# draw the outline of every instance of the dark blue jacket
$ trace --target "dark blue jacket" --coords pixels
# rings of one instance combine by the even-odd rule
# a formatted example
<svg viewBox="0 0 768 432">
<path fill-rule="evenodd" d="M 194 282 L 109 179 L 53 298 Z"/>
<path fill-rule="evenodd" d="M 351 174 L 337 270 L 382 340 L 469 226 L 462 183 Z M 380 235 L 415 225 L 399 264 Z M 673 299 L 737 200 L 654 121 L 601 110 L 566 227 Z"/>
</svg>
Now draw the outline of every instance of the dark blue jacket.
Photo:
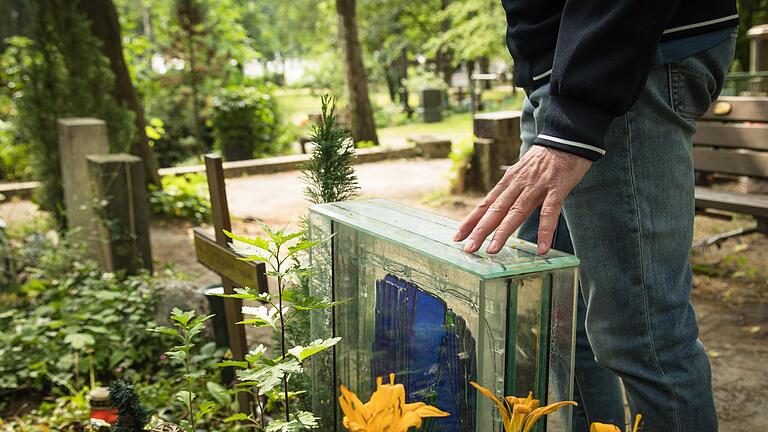
<svg viewBox="0 0 768 432">
<path fill-rule="evenodd" d="M 595 160 L 604 154 L 604 136 L 611 122 L 628 111 L 638 97 L 654 64 L 655 53 L 659 42 L 738 26 L 738 18 L 735 0 L 502 0 L 507 18 L 507 45 L 515 61 L 515 82 L 528 92 L 550 81 L 551 100 L 545 119 L 544 128 L 533 143 L 555 148 Z"/>
</svg>

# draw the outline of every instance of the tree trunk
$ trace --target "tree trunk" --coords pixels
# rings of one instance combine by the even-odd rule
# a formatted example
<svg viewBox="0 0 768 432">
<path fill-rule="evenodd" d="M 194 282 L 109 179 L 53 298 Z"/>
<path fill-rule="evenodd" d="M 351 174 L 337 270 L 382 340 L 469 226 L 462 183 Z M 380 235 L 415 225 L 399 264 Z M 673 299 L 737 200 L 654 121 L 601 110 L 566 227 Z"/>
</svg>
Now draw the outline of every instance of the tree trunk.
<svg viewBox="0 0 768 432">
<path fill-rule="evenodd" d="M 408 56 L 407 49 L 403 47 L 398 65 L 399 67 L 399 77 L 398 86 L 400 90 L 399 97 L 403 111 L 408 115 L 409 119 L 413 115 L 413 110 L 409 104 L 409 92 L 406 83 L 408 76 Z"/>
<path fill-rule="evenodd" d="M 378 145 L 378 138 L 376 133 L 372 110 L 369 98 L 366 73 L 363 65 L 361 48 L 359 40 L 356 19 L 356 0 L 336 0 L 336 7 L 339 23 L 339 33 L 342 47 L 347 87 L 349 95 L 349 106 L 352 136 L 355 141 L 371 141 Z"/>
<path fill-rule="evenodd" d="M 139 101 L 124 59 L 118 15 L 112 0 L 88 0 L 79 2 L 78 7 L 90 22 L 92 34 L 102 42 L 102 53 L 109 59 L 111 68 L 115 76 L 115 80 L 112 93 L 118 103 L 124 103 L 135 115 L 134 123 L 136 128 L 134 140 L 131 144 L 130 153 L 140 157 L 143 161 L 148 183 L 160 186 L 160 178 L 158 172 L 158 164 L 154 154 L 149 146 L 145 130 L 146 124 L 142 107 Z"/>
</svg>

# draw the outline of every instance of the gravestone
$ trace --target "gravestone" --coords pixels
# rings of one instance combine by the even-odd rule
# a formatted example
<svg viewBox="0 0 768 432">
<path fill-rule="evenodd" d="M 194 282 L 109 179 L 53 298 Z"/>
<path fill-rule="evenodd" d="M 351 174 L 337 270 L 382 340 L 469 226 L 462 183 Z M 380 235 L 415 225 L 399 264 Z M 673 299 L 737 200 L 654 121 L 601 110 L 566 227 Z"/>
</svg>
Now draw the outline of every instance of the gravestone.
<svg viewBox="0 0 768 432">
<path fill-rule="evenodd" d="M 143 163 L 139 157 L 127 154 L 86 155 L 88 177 L 94 200 L 92 207 L 95 219 L 92 223 L 98 230 L 98 241 L 97 245 L 98 260 L 102 269 L 108 272 L 126 271 L 127 274 L 137 274 L 142 268 L 151 272 L 153 268 L 150 237 L 148 200 L 146 194 L 146 181 Z"/>
<path fill-rule="evenodd" d="M 475 136 L 474 151 L 469 167 L 466 173 L 466 189 L 471 191 L 484 193 L 489 191 L 504 176 L 504 170 L 500 167 L 511 165 L 517 162 L 520 154 L 521 141 L 520 136 L 520 125 L 521 111 L 503 111 L 475 114 L 473 127 Z"/>
<path fill-rule="evenodd" d="M 91 205 L 91 192 L 86 160 L 86 155 L 109 154 L 109 146 L 106 122 L 102 120 L 91 118 L 65 118 L 57 120 L 58 145 L 63 188 L 64 192 L 64 205 L 69 228 L 73 230 L 72 238 L 77 242 L 86 244 L 88 253 L 91 258 L 97 259 L 99 247 L 98 235 L 95 228 L 95 214 Z"/>
<path fill-rule="evenodd" d="M 554 250 L 543 256 L 536 255 L 536 245 L 512 238 L 497 255 L 464 253 L 462 244 L 452 241 L 458 222 L 426 211 L 385 200 L 364 200 L 316 205 L 309 208 L 309 230 L 311 239 L 332 239 L 311 250 L 310 294 L 327 300 L 349 300 L 328 311 L 314 311 L 310 317 L 312 339 L 342 337 L 333 349 L 312 358 L 313 411 L 336 419 L 335 425 L 322 429 L 341 431 L 341 416 L 337 403 L 339 385 L 344 385 L 365 401 L 380 377 L 395 373 L 395 381 L 404 385 L 406 402 L 425 402 L 451 414 L 448 418 L 430 419 L 426 430 L 441 432 L 502 431 L 501 421 L 492 402 L 475 391 L 468 382 L 474 381 L 497 395 L 527 396 L 530 391 L 543 404 L 572 399 L 573 383 L 577 257 Z M 560 415 L 547 418 L 549 430 L 570 430 L 570 411 L 566 409 Z M 328 362 L 314 362 L 325 357 Z"/>
<path fill-rule="evenodd" d="M 440 122 L 442 119 L 443 91 L 439 89 L 424 89 L 420 91 L 420 105 L 419 110 L 422 114 L 423 122 L 428 123 Z"/>
<path fill-rule="evenodd" d="M 214 236 L 199 228 L 194 229 L 194 244 L 197 260 L 212 271 L 220 275 L 224 294 L 234 294 L 234 286 L 254 288 L 261 292 L 268 292 L 265 264 L 243 261 L 229 246 L 230 239 L 223 233 L 232 229 L 226 193 L 224 173 L 221 156 L 209 154 L 205 156 L 205 164 L 211 203 Z M 243 321 L 242 299 L 224 298 L 224 304 L 227 326 L 227 335 L 233 360 L 243 361 L 248 350 L 244 326 L 236 323 Z M 240 412 L 249 412 L 250 400 L 248 394 L 240 392 L 238 396 Z"/>
</svg>

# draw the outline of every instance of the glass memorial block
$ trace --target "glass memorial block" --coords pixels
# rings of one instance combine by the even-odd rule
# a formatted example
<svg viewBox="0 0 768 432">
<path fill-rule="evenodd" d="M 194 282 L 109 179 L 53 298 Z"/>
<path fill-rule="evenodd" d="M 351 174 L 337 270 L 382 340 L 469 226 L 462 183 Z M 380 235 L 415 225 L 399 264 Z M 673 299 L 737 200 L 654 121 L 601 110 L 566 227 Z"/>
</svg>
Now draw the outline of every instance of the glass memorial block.
<svg viewBox="0 0 768 432">
<path fill-rule="evenodd" d="M 367 200 L 314 205 L 309 210 L 309 229 L 312 239 L 332 238 L 309 254 L 314 271 L 310 281 L 311 295 L 336 301 L 348 300 L 331 311 L 315 311 L 311 317 L 312 339 L 339 336 L 343 339 L 334 349 L 315 356 L 311 361 L 313 411 L 329 422 L 321 429 L 341 431 L 342 414 L 337 404 L 339 384 L 344 384 L 365 402 L 376 387 L 376 377 L 396 373 L 396 382 L 405 385 L 407 403 L 423 401 L 451 414 L 446 418 L 426 419 L 421 430 L 441 432 L 503 431 L 500 415 L 492 402 L 475 391 L 468 382 L 475 381 L 498 395 L 527 396 L 530 391 L 544 403 L 571 400 L 573 391 L 574 333 L 577 258 L 555 250 L 542 257 L 535 254 L 535 245 L 512 238 L 498 255 L 464 253 L 462 244 L 451 241 L 459 223 L 443 216 L 385 200 Z M 570 409 L 549 417 L 537 430 L 570 431 Z"/>
</svg>

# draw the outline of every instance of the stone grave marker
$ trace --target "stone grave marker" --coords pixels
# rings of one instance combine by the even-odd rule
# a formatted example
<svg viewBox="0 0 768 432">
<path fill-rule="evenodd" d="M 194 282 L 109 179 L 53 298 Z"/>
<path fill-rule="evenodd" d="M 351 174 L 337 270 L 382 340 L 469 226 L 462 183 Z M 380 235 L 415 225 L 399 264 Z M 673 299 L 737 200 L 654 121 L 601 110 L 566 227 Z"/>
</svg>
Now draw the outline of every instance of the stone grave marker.
<svg viewBox="0 0 768 432">
<path fill-rule="evenodd" d="M 234 294 L 234 286 L 249 287 L 264 292 L 268 292 L 265 263 L 248 262 L 237 259 L 240 257 L 228 246 L 229 238 L 224 234 L 224 230 L 231 231 L 231 222 L 226 194 L 224 174 L 221 157 L 217 155 L 205 155 L 205 164 L 211 202 L 214 236 L 199 228 L 194 228 L 194 243 L 197 260 L 209 269 L 221 276 L 224 294 Z M 248 350 L 244 325 L 235 324 L 243 320 L 241 299 L 224 298 L 229 346 L 234 360 L 243 361 Z M 248 412 L 250 400 L 246 393 L 239 393 L 238 397 L 241 412 Z"/>
<path fill-rule="evenodd" d="M 85 158 L 87 169 L 88 181 L 86 185 L 90 184 L 93 202 L 90 206 L 95 218 L 89 224 L 97 228 L 98 233 L 95 252 L 102 270 L 109 272 L 124 271 L 129 274 L 137 274 L 142 268 L 152 272 L 153 268 L 150 237 L 150 226 L 149 205 L 146 193 L 146 181 L 142 159 L 136 156 L 122 153 L 112 154 L 88 155 Z"/>
<path fill-rule="evenodd" d="M 513 165 L 518 160 L 522 143 L 520 137 L 520 125 L 521 111 L 502 111 L 476 114 L 474 118 L 473 131 L 475 136 L 474 145 L 474 151 L 466 177 L 466 189 L 472 191 L 486 193 L 504 176 L 503 166 Z"/>
<path fill-rule="evenodd" d="M 109 146 L 106 123 L 102 120 L 93 118 L 63 118 L 57 120 L 58 146 L 63 188 L 64 192 L 64 205 L 69 228 L 74 229 L 73 238 L 76 242 L 86 243 L 89 256 L 94 259 L 98 259 L 99 243 L 98 236 L 94 222 L 96 216 L 91 205 L 92 192 L 90 188 L 89 175 L 87 168 L 86 155 L 109 154 Z"/>
</svg>

